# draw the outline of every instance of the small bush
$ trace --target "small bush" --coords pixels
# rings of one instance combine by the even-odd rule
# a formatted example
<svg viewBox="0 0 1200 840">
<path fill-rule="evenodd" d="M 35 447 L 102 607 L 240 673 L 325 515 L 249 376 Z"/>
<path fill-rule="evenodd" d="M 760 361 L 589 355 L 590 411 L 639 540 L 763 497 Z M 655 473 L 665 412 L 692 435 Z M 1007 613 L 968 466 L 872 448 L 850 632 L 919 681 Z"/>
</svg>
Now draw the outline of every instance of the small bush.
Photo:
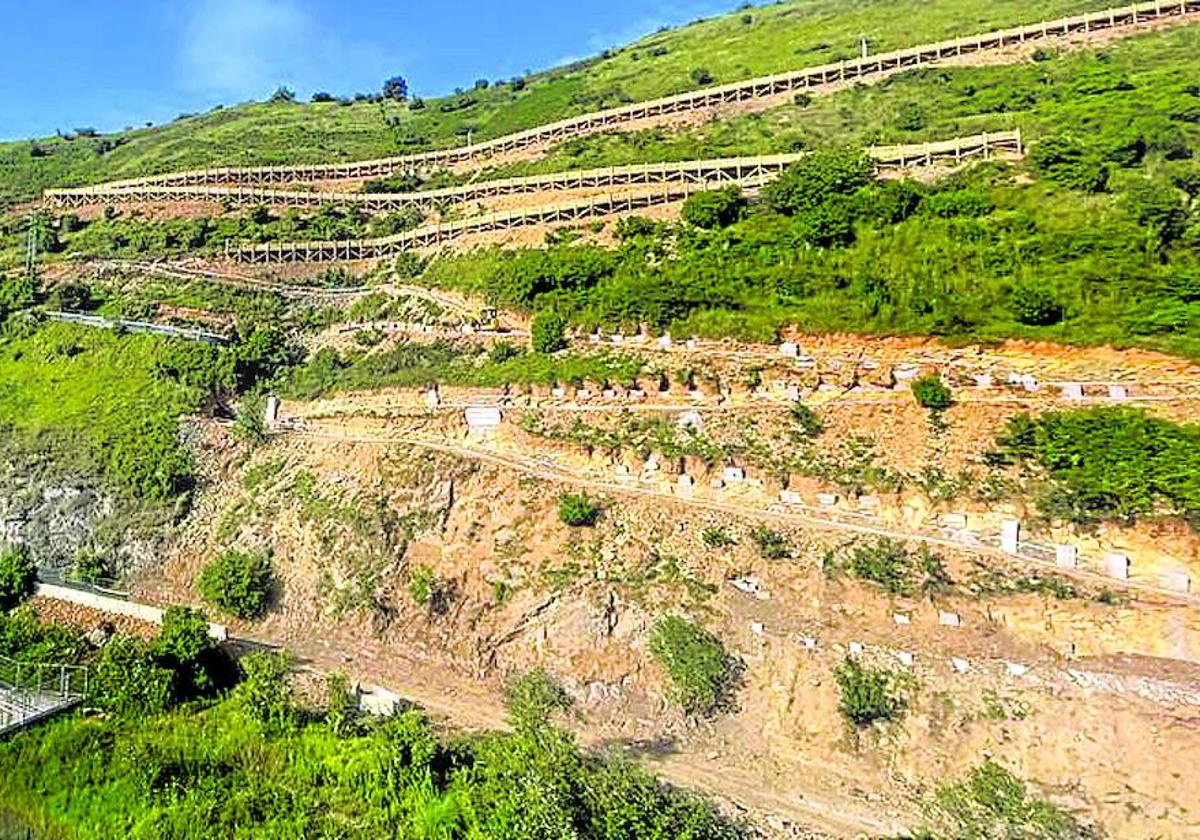
<svg viewBox="0 0 1200 840">
<path fill-rule="evenodd" d="M 752 531 L 752 537 L 757 546 L 762 557 L 769 560 L 780 560 L 789 558 L 791 554 L 791 548 L 786 536 L 761 526 Z"/>
<path fill-rule="evenodd" d="M 297 720 L 297 712 L 294 697 L 290 683 L 290 661 L 285 653 L 257 653 L 244 657 L 240 663 L 244 676 L 236 691 L 237 703 L 248 717 L 269 730 L 276 731 L 285 731 L 293 727 Z"/>
<path fill-rule="evenodd" d="M 206 564 L 197 580 L 198 591 L 205 600 L 222 610 L 240 619 L 251 620 L 261 617 L 267 606 L 274 577 L 269 558 L 263 553 L 245 553 L 234 551 L 228 551 Z"/>
<path fill-rule="evenodd" d="M 716 549 L 728 547 L 737 544 L 735 540 L 724 528 L 718 527 L 708 527 L 702 533 L 702 540 L 707 547 Z"/>
<path fill-rule="evenodd" d="M 952 395 L 950 389 L 935 374 L 914 380 L 910 388 L 918 404 L 931 411 L 939 412 L 949 408 L 952 403 Z"/>
<path fill-rule="evenodd" d="M 436 586 L 436 579 L 432 570 L 425 566 L 419 566 L 411 571 L 409 575 L 408 588 L 411 596 L 417 605 L 428 605 L 433 599 Z"/>
<path fill-rule="evenodd" d="M 810 439 L 818 436 L 824 431 L 824 425 L 819 416 L 810 407 L 798 402 L 791 408 L 792 434 L 795 439 Z"/>
<path fill-rule="evenodd" d="M 531 347 L 536 352 L 546 354 L 554 353 L 566 347 L 565 333 L 566 323 L 564 317 L 553 311 L 544 311 L 537 314 L 533 320 L 531 327 Z"/>
<path fill-rule="evenodd" d="M 988 760 L 972 772 L 969 778 L 962 782 L 943 786 L 937 791 L 933 813 L 939 836 L 971 838 L 1027 838 L 1031 840 L 1095 840 L 1099 835 L 1076 821 L 1074 817 L 1030 791 L 1026 783 L 998 764 Z"/>
<path fill-rule="evenodd" d="M 1042 285 L 1028 282 L 1015 285 L 1010 294 L 1010 305 L 1014 318 L 1022 324 L 1033 326 L 1049 326 L 1059 323 L 1063 318 L 1063 308 L 1051 292 Z"/>
<path fill-rule="evenodd" d="M 520 355 L 520 351 L 513 344 L 502 341 L 494 345 L 489 352 L 489 357 L 490 361 L 496 364 L 501 364 Z"/>
<path fill-rule="evenodd" d="M 694 84 L 702 86 L 712 84 L 715 78 L 710 71 L 705 68 L 701 67 L 693 70 L 690 75 L 691 80 Z"/>
<path fill-rule="evenodd" d="M 836 671 L 835 675 L 841 694 L 840 711 L 849 723 L 859 728 L 865 728 L 879 721 L 892 721 L 901 718 L 905 708 L 904 700 L 895 693 L 895 677 L 890 672 L 865 667 L 848 657 Z"/>
<path fill-rule="evenodd" d="M 681 218 L 686 222 L 702 229 L 716 229 L 725 227 L 738 221 L 746 204 L 739 187 L 730 187 L 721 190 L 705 191 L 693 194 L 686 200 L 681 211 Z"/>
<path fill-rule="evenodd" d="M 114 573 L 113 565 L 109 557 L 99 552 L 88 549 L 83 549 L 77 553 L 73 561 L 70 573 L 70 577 L 75 580 L 94 585 L 112 578 Z"/>
<path fill-rule="evenodd" d="M 694 623 L 677 616 L 664 616 L 657 621 L 649 641 L 649 651 L 671 680 L 673 697 L 688 713 L 711 715 L 728 704 L 735 684 L 733 662 L 718 639 Z"/>
<path fill-rule="evenodd" d="M 0 551 L 0 610 L 5 611 L 13 609 L 33 594 L 37 581 L 36 565 L 27 549 L 22 546 L 15 546 Z"/>
<path fill-rule="evenodd" d="M 175 676 L 169 668 L 162 666 L 146 645 L 131 637 L 117 635 L 105 645 L 98 661 L 92 668 L 89 675 L 89 691 L 91 702 L 104 709 L 119 714 L 147 714 L 161 711 L 169 707 L 174 692 Z"/>
<path fill-rule="evenodd" d="M 585 494 L 568 493 L 560 495 L 558 509 L 560 522 L 572 527 L 589 527 L 594 526 L 601 512 L 601 508 Z"/>
<path fill-rule="evenodd" d="M 572 705 L 571 698 L 556 680 L 542 669 L 535 669 L 511 678 L 505 686 L 505 697 L 509 720 L 518 732 L 537 732 L 548 726 L 554 713 L 567 711 Z"/>
<path fill-rule="evenodd" d="M 897 541 L 884 538 L 871 545 L 858 546 L 851 552 L 847 562 L 848 570 L 857 578 L 878 584 L 892 595 L 906 595 L 911 593 L 912 587 L 911 583 L 912 563 L 910 555 L 903 544 Z"/>
</svg>

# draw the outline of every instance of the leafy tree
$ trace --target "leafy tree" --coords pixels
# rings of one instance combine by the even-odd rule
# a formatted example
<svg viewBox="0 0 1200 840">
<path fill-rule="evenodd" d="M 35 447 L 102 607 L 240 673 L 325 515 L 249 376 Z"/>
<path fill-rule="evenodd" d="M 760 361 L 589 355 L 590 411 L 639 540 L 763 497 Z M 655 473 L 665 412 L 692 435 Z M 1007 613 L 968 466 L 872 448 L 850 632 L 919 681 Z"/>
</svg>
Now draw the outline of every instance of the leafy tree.
<svg viewBox="0 0 1200 840">
<path fill-rule="evenodd" d="M 162 666 L 173 673 L 173 695 L 176 700 L 182 701 L 209 695 L 233 682 L 234 677 L 232 665 L 210 634 L 207 618 L 201 612 L 181 606 L 172 606 L 165 611 L 161 631 L 149 648 Z"/>
<path fill-rule="evenodd" d="M 597 521 L 602 511 L 599 505 L 594 502 L 584 493 L 565 493 L 560 495 L 558 508 L 560 521 L 568 526 L 577 527 L 592 527 Z"/>
<path fill-rule="evenodd" d="M 841 694 L 840 711 L 849 723 L 862 729 L 880 721 L 895 721 L 903 715 L 906 705 L 904 699 L 896 693 L 896 681 L 894 676 L 888 672 L 863 666 L 853 659 L 847 658 L 836 670 L 835 675 Z"/>
<path fill-rule="evenodd" d="M 295 93 L 290 89 L 284 86 L 279 86 L 271 96 L 269 101 L 272 103 L 294 103 L 296 99 Z"/>
<path fill-rule="evenodd" d="M 836 196 L 848 196 L 874 180 L 874 163 L 860 150 L 844 148 L 816 151 L 799 160 L 763 189 L 763 196 L 768 205 L 782 213 L 794 215 L 814 211 Z"/>
<path fill-rule="evenodd" d="M 566 347 L 566 341 L 565 337 L 566 323 L 565 319 L 555 311 L 547 310 L 537 314 L 532 321 L 531 330 L 531 341 L 532 349 L 538 353 L 549 354 L 554 353 Z"/>
<path fill-rule="evenodd" d="M 699 192 L 688 197 L 681 210 L 681 218 L 688 223 L 704 229 L 714 229 L 728 226 L 739 219 L 746 204 L 740 189 L 735 186 L 719 190 Z"/>
<path fill-rule="evenodd" d="M 1160 244 L 1166 246 L 1178 239 L 1183 232 L 1188 218 L 1188 213 L 1180 194 L 1173 185 L 1144 178 L 1136 178 L 1127 183 L 1123 190 L 1123 201 L 1128 210 L 1141 224 L 1149 229 Z"/>
<path fill-rule="evenodd" d="M 915 399 L 919 405 L 934 412 L 939 412 L 949 408 L 952 403 L 952 395 L 950 390 L 937 375 L 930 375 L 914 380 L 910 386 Z"/>
<path fill-rule="evenodd" d="M 37 570 L 35 562 L 25 546 L 13 546 L 0 550 L 0 611 L 10 611 L 33 594 L 37 581 Z"/>
<path fill-rule="evenodd" d="M 384 98 L 400 102 L 407 100 L 409 93 L 409 87 L 407 81 L 404 77 L 398 75 L 388 79 L 384 82 L 382 91 Z"/>
<path fill-rule="evenodd" d="M 726 707 L 731 701 L 736 682 L 734 669 L 735 664 L 718 639 L 697 625 L 679 616 L 662 616 L 656 623 L 650 638 L 648 648 L 652 656 L 666 672 L 672 683 L 671 695 L 688 713 L 706 715 L 712 714 Z"/>
<path fill-rule="evenodd" d="M 197 580 L 197 588 L 204 599 L 235 617 L 250 620 L 261 617 L 268 603 L 274 577 L 269 558 L 263 552 L 247 553 L 229 550 L 211 561 L 203 568 Z"/>
</svg>

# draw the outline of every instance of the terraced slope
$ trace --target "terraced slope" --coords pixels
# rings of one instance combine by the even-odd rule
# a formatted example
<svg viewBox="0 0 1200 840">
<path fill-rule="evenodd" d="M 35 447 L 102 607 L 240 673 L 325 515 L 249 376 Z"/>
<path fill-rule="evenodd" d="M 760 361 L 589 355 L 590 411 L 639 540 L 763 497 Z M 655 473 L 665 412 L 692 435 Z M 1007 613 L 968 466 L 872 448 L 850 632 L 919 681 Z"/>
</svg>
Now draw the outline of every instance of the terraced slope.
<svg viewBox="0 0 1200 840">
<path fill-rule="evenodd" d="M 420 109 L 394 103 L 341 105 L 251 104 L 178 120 L 169 126 L 128 131 L 109 137 L 0 145 L 0 206 L 30 199 L 46 187 L 141 176 L 201 166 L 315 163 L 386 156 L 460 145 L 470 130 L 476 139 L 496 137 L 579 114 L 745 78 L 855 58 L 861 35 L 868 35 L 873 53 L 1109 7 L 1112 0 L 1046 0 L 1033 12 L 1019 0 L 933 0 L 915 7 L 904 0 L 852 4 L 835 0 L 792 0 L 763 9 L 747 10 L 649 37 L 601 58 L 531 76 L 520 85 L 503 84 L 427 103 Z"/>
</svg>

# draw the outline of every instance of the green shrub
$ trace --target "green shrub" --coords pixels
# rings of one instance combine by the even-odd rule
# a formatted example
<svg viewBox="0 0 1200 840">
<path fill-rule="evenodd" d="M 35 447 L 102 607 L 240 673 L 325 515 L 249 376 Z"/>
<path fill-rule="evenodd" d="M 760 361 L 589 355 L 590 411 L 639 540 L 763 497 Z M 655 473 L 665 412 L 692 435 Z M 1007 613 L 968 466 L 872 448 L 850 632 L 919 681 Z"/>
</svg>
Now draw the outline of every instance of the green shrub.
<svg viewBox="0 0 1200 840">
<path fill-rule="evenodd" d="M 790 411 L 793 437 L 797 439 L 810 439 L 818 436 L 824 431 L 824 424 L 817 413 L 803 403 L 797 402 Z"/>
<path fill-rule="evenodd" d="M 1029 282 L 1022 282 L 1014 286 L 1010 294 L 1010 305 L 1015 319 L 1020 323 L 1032 326 L 1051 326 L 1063 320 L 1063 308 L 1052 293 L 1041 284 Z"/>
<path fill-rule="evenodd" d="M 859 149 L 846 148 L 817 151 L 801 159 L 763 189 L 763 198 L 770 206 L 785 214 L 800 214 L 817 210 L 837 196 L 848 196 L 874 180 L 874 163 Z"/>
<path fill-rule="evenodd" d="M 993 761 L 987 760 L 964 781 L 939 787 L 934 800 L 935 829 L 943 836 L 967 838 L 1025 838 L 1029 840 L 1096 840 L 1100 835 L 1077 821 L 1069 814 L 1031 792 L 1023 781 Z"/>
<path fill-rule="evenodd" d="M 432 602 L 437 582 L 436 578 L 432 570 L 426 566 L 419 566 L 409 572 L 408 583 L 409 592 L 415 603 L 419 605 L 427 605 Z"/>
<path fill-rule="evenodd" d="M 705 68 L 700 67 L 693 70 L 690 75 L 691 80 L 695 85 L 700 86 L 713 84 L 714 78 L 711 72 Z"/>
<path fill-rule="evenodd" d="M 724 528 L 718 527 L 707 527 L 702 533 L 702 541 L 707 547 L 716 549 L 728 547 L 736 544 L 735 540 Z"/>
<path fill-rule="evenodd" d="M 718 190 L 698 192 L 688 197 L 681 210 L 681 218 L 686 222 L 702 229 L 712 229 L 723 228 L 736 222 L 742 214 L 745 204 L 740 188 L 735 186 Z"/>
<path fill-rule="evenodd" d="M 1091 192 L 1102 192 L 1107 186 L 1109 178 L 1109 169 L 1100 158 L 1083 144 L 1069 138 L 1060 136 L 1044 138 L 1030 149 L 1030 158 L 1035 168 L 1046 178 L 1069 188 Z"/>
<path fill-rule="evenodd" d="M 270 560 L 263 552 L 247 553 L 230 550 L 211 561 L 202 570 L 197 580 L 197 588 L 203 598 L 210 603 L 233 616 L 247 620 L 260 618 L 267 607 L 274 578 Z"/>
<path fill-rule="evenodd" d="M 850 553 L 847 563 L 848 570 L 857 578 L 878 584 L 892 595 L 906 595 L 912 592 L 912 560 L 904 544 L 898 541 L 884 538 L 872 544 L 856 546 Z"/>
<path fill-rule="evenodd" d="M 566 493 L 559 496 L 558 511 L 560 521 L 564 524 L 574 527 L 589 527 L 594 526 L 600 516 L 601 510 L 600 506 L 592 501 L 585 493 Z"/>
<path fill-rule="evenodd" d="M 783 560 L 791 557 L 791 547 L 786 537 L 782 534 L 762 526 L 758 526 L 752 532 L 752 537 L 762 557 L 769 560 Z"/>
<path fill-rule="evenodd" d="M 657 621 L 650 637 L 648 649 L 656 661 L 666 672 L 671 681 L 673 698 L 689 713 L 709 715 L 729 705 L 735 685 L 734 663 L 718 639 L 694 623 L 677 616 L 664 616 Z"/>
<path fill-rule="evenodd" d="M 33 594 L 37 581 L 37 567 L 30 554 L 24 546 L 14 546 L 0 550 L 0 611 L 7 611 L 13 609 Z"/>
<path fill-rule="evenodd" d="M 952 395 L 950 390 L 935 374 L 914 380 L 911 385 L 913 395 L 919 405 L 933 412 L 939 412 L 949 408 L 952 403 Z"/>
<path fill-rule="evenodd" d="M 565 331 L 566 327 L 565 319 L 556 312 L 552 311 L 544 311 L 537 314 L 534 318 L 531 325 L 531 345 L 534 352 L 546 354 L 554 353 L 566 347 Z"/>
<path fill-rule="evenodd" d="M 1110 519 L 1128 522 L 1162 511 L 1179 514 L 1200 527 L 1200 426 L 1176 424 L 1130 408 L 1101 407 L 1049 413 L 1037 418 L 1022 414 L 1011 418 L 997 441 L 1001 452 L 1010 459 L 1033 462 L 1045 470 L 1051 485 L 1037 501 L 1044 513 L 1084 524 Z"/>
<path fill-rule="evenodd" d="M 207 618 L 201 612 L 181 606 L 172 606 L 165 611 L 161 630 L 149 649 L 160 665 L 173 673 L 172 695 L 179 702 L 214 694 L 217 690 L 231 685 L 235 678 L 234 665 L 210 635 Z"/>
<path fill-rule="evenodd" d="M 889 672 L 866 667 L 848 657 L 836 670 L 835 675 L 841 694 L 839 709 L 847 721 L 858 728 L 865 728 L 879 721 L 894 721 L 902 717 L 906 704 L 896 691 L 896 677 Z"/>
<path fill-rule="evenodd" d="M 490 361 L 496 364 L 501 364 L 520 355 L 520 350 L 509 342 L 502 341 L 497 343 L 490 349 L 489 356 Z"/>
<path fill-rule="evenodd" d="M 246 716 L 270 731 L 287 731 L 298 723 L 297 709 L 290 681 L 291 664 L 286 653 L 253 653 L 241 659 L 240 664 L 244 675 L 235 692 L 235 700 Z"/>
<path fill-rule="evenodd" d="M 174 695 L 175 675 L 169 668 L 163 666 L 148 647 L 132 637 L 117 635 L 105 644 L 99 659 L 89 672 L 89 690 L 91 702 L 104 709 L 121 715 L 140 715 L 162 711 L 169 707 Z"/>
<path fill-rule="evenodd" d="M 505 687 L 505 699 L 509 720 L 518 732 L 528 732 L 542 730 L 549 725 L 554 714 L 568 710 L 572 704 L 571 698 L 556 680 L 542 669 L 535 669 L 518 675 L 508 680 Z"/>
</svg>

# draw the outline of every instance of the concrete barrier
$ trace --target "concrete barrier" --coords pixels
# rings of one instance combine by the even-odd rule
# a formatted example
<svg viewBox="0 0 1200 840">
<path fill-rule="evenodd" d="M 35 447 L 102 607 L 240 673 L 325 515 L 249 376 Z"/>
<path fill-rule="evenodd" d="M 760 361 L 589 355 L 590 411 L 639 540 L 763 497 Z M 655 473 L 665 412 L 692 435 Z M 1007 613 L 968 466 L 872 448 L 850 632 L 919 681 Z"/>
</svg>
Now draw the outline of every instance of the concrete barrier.
<svg viewBox="0 0 1200 840">
<path fill-rule="evenodd" d="M 110 614 L 122 616 L 152 624 L 162 625 L 164 610 L 153 606 L 104 596 L 99 594 L 51 584 L 39 583 L 35 591 L 36 596 L 64 602 Z M 228 641 L 228 632 L 226 626 L 209 623 L 209 635 L 214 639 L 221 642 Z"/>
</svg>

